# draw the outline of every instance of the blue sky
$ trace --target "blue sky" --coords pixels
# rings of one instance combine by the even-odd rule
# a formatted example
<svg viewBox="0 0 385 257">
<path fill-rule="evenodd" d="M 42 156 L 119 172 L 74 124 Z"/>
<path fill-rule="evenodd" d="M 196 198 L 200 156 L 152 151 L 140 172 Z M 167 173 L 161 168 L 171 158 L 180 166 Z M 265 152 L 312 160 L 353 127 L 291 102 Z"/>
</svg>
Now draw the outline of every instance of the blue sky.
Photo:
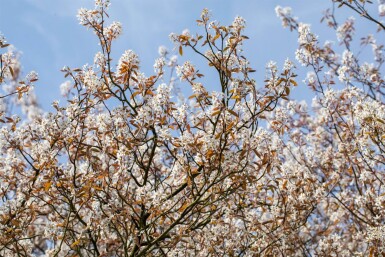
<svg viewBox="0 0 385 257">
<path fill-rule="evenodd" d="M 133 49 L 140 57 L 142 70 L 149 76 L 152 72 L 153 61 L 158 55 L 158 46 L 164 45 L 171 50 L 173 46 L 168 37 L 171 32 L 179 33 L 187 28 L 192 32 L 200 31 L 195 22 L 203 8 L 207 8 L 213 13 L 213 19 L 217 20 L 226 25 L 231 23 L 235 16 L 239 15 L 245 18 L 247 23 L 246 34 L 250 39 L 246 46 L 245 54 L 250 60 L 253 67 L 257 69 L 257 76 L 261 84 L 264 74 L 264 66 L 270 60 L 275 60 L 280 66 L 286 58 L 294 59 L 294 53 L 297 43 L 296 34 L 282 28 L 280 20 L 275 15 L 274 8 L 278 5 L 285 6 L 290 5 L 293 9 L 294 15 L 299 17 L 301 21 L 312 24 L 312 29 L 323 38 L 337 41 L 324 24 L 319 23 L 323 11 L 331 6 L 331 1 L 319 0 L 217 0 L 111 0 L 110 15 L 110 21 L 120 21 L 123 25 L 123 35 L 117 40 L 113 49 L 116 59 L 127 49 Z M 24 72 L 34 70 L 39 73 L 40 79 L 36 86 L 36 91 L 41 104 L 44 109 L 48 109 L 52 101 L 60 98 L 59 85 L 65 81 L 60 70 L 63 66 L 67 65 L 73 68 L 82 66 L 87 63 L 92 63 L 94 55 L 99 49 L 95 35 L 78 24 L 76 17 L 77 11 L 80 7 L 93 8 L 93 0 L 0 0 L 0 30 L 13 45 L 22 52 L 22 62 Z M 197 57 L 186 51 L 180 62 L 189 59 L 195 60 Z M 354 14 L 346 10 L 339 10 L 342 18 Z M 299 87 L 296 94 L 300 98 L 304 94 Z M 364 29 L 371 24 L 361 22 Z"/>
</svg>

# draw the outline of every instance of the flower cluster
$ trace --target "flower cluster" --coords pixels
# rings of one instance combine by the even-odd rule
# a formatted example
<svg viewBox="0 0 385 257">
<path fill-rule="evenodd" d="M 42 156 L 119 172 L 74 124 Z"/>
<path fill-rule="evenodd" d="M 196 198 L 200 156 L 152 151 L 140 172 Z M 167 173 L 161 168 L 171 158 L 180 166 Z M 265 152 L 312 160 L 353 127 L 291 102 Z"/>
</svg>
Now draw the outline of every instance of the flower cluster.
<svg viewBox="0 0 385 257">
<path fill-rule="evenodd" d="M 131 50 L 126 50 L 120 58 L 119 61 L 117 68 L 118 72 L 123 75 L 124 74 L 129 73 L 133 70 L 138 68 L 140 63 L 137 54 L 135 53 Z"/>
<path fill-rule="evenodd" d="M 192 81 L 195 77 L 197 72 L 194 65 L 193 65 L 188 61 L 187 61 L 181 66 L 177 66 L 176 69 L 177 75 L 179 76 L 181 80 L 185 80 Z"/>
</svg>

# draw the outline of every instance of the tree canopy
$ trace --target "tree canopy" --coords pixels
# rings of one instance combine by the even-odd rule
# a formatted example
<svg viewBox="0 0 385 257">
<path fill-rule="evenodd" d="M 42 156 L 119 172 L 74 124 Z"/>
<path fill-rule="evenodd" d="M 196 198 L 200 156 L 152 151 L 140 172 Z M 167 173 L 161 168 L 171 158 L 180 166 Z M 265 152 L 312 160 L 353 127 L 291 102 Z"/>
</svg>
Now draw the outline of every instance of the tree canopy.
<svg viewBox="0 0 385 257">
<path fill-rule="evenodd" d="M 376 4 L 366 0 L 333 0 L 322 20 L 336 35 L 337 43 L 321 42 L 309 24 L 303 23 L 293 15 L 290 7 L 277 6 L 275 11 L 283 26 L 298 34 L 298 48 L 294 49 L 296 60 L 287 60 L 279 66 L 274 62 L 268 62 L 264 81 L 258 81 L 242 47 L 248 38 L 245 34 L 246 21 L 238 16 L 229 26 L 212 19 L 212 15 L 206 8 L 202 11 L 195 30 L 170 35 L 177 54 L 192 54 L 200 56 L 208 65 L 199 68 L 189 61 L 180 64 L 170 50 L 160 47 L 151 77 L 141 72 L 139 56 L 129 49 L 116 61 L 112 57 L 115 39 L 122 33 L 122 24 L 108 20 L 109 0 L 96 0 L 93 9 L 79 9 L 78 16 L 79 23 L 97 36 L 100 47 L 92 64 L 79 68 L 63 67 L 63 76 L 70 80 L 61 86 L 62 94 L 68 99 L 66 103 L 53 102 L 54 112 L 40 110 L 33 88 L 38 78 L 36 71 L 23 76 L 17 51 L 0 36 L 0 83 L 3 87 L 0 98 L 0 256 L 381 256 L 385 254 L 385 117 L 384 32 L 385 2 L 381 0 Z M 303 81 L 312 92 L 314 100 L 310 103 L 291 97 L 291 88 L 303 86 Z M 355 25 L 365 19 L 379 29 L 375 35 L 356 35 Z M 192 94 L 179 99 L 174 96 L 179 82 L 190 86 Z M 209 91 L 204 73 L 212 69 L 217 75 L 215 90 Z M 338 16 L 338 8 L 348 8 L 354 17 L 341 21 Z M 307 70 L 305 79 L 297 75 L 299 68 Z M 372 49 L 370 56 L 361 54 L 366 49 Z M 378 13 L 373 13 L 373 7 L 378 8 Z"/>
</svg>

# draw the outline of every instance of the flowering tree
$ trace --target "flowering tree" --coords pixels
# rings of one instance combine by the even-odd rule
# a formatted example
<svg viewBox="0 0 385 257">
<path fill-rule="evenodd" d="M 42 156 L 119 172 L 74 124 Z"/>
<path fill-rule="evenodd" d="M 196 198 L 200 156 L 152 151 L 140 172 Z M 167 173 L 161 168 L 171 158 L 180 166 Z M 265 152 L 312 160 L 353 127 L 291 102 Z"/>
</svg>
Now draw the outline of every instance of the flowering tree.
<svg viewBox="0 0 385 257">
<path fill-rule="evenodd" d="M 163 47 L 154 65 L 154 75 L 148 77 L 141 73 L 139 57 L 129 49 L 115 63 L 111 56 L 114 41 L 121 33 L 121 24 L 117 22 L 108 25 L 106 20 L 109 2 L 97 0 L 93 10 L 81 9 L 78 15 L 80 23 L 94 32 L 99 40 L 100 50 L 95 56 L 93 64 L 79 69 L 63 68 L 64 76 L 71 79 L 60 87 L 69 101 L 65 107 L 54 101 L 55 112 L 45 113 L 39 110 L 31 89 L 37 73 L 30 73 L 25 80 L 20 78 L 20 67 L 13 49 L 1 55 L 0 83 L 6 86 L 1 98 L 0 163 L 0 254 L 6 256 L 269 256 L 313 255 L 328 256 L 378 256 L 384 252 L 385 218 L 384 164 L 385 138 L 384 78 L 381 71 L 384 60 L 383 47 L 372 35 L 362 38 L 362 45 L 373 47 L 374 61 L 362 63 L 352 49 L 355 28 L 353 17 L 339 25 L 333 10 L 325 12 L 324 20 L 336 33 L 341 46 L 335 48 L 331 43 L 321 44 L 309 25 L 298 22 L 288 7 L 277 7 L 276 11 L 284 26 L 298 32 L 297 61 L 309 70 L 305 82 L 315 95 L 310 111 L 305 102 L 290 100 L 290 89 L 298 84 L 293 61 L 287 60 L 280 71 L 274 62 L 267 64 L 265 85 L 259 88 L 251 75 L 254 71 L 243 54 L 245 20 L 238 16 L 229 27 L 210 20 L 210 13 L 204 9 L 198 23 L 204 33 L 194 35 L 187 31 L 169 35 L 181 55 L 186 50 L 200 55 L 218 75 L 217 91 L 206 91 L 204 75 L 190 61 L 180 64 Z M 187 101 L 174 102 L 171 98 L 175 81 L 167 81 L 164 74 L 175 70 L 182 83 L 190 85 L 193 93 Z M 367 11 L 368 1 L 333 1 L 341 6 L 347 6 L 379 27 L 379 35 L 383 36 L 383 24 Z M 23 120 L 11 114 L 13 104 L 20 104 L 28 118 Z M 379 3 L 379 14 L 384 15 L 384 2 Z M 4 39 L 0 39 L 2 48 L 9 48 Z M 340 47 L 344 48 L 341 58 L 336 52 Z"/>
</svg>

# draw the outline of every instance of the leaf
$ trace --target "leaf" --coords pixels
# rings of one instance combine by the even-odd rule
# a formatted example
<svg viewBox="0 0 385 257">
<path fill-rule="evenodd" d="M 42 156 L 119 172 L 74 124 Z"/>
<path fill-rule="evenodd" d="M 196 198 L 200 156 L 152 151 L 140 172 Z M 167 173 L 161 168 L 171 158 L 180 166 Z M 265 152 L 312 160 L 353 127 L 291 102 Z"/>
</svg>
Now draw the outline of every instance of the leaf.
<svg viewBox="0 0 385 257">
<path fill-rule="evenodd" d="M 290 88 L 288 87 L 286 87 L 285 90 L 286 95 L 289 95 L 290 93 Z"/>
<path fill-rule="evenodd" d="M 263 155 L 262 164 L 263 165 L 265 164 L 268 163 L 268 159 L 269 161 L 268 156 L 266 153 Z"/>
<path fill-rule="evenodd" d="M 233 122 L 231 122 L 228 126 L 226 130 L 226 132 L 230 131 L 234 126 L 235 124 L 234 120 Z"/>
<path fill-rule="evenodd" d="M 179 53 L 182 57 L 183 53 L 183 50 L 181 44 L 179 47 Z"/>
<path fill-rule="evenodd" d="M 141 93 L 139 91 L 135 91 L 131 96 L 131 99 L 135 98 L 136 94 L 137 95 Z"/>
<path fill-rule="evenodd" d="M 71 248 L 75 247 L 80 244 L 80 239 L 77 240 L 71 244 Z"/>
<path fill-rule="evenodd" d="M 295 80 L 291 79 L 290 81 L 292 85 L 293 84 L 294 86 L 298 86 L 297 82 Z"/>
<path fill-rule="evenodd" d="M 189 206 L 189 203 L 187 202 L 185 203 L 180 207 L 179 211 L 183 211 L 182 212 Z"/>
<path fill-rule="evenodd" d="M 101 150 L 100 149 L 96 147 L 92 147 L 90 150 L 90 151 L 95 152 L 101 152 Z"/>
<path fill-rule="evenodd" d="M 49 182 L 45 182 L 44 185 L 44 190 L 47 191 L 49 190 L 52 184 L 52 183 L 50 180 Z"/>
<path fill-rule="evenodd" d="M 285 191 L 287 187 L 287 182 L 289 181 L 285 180 L 284 181 L 282 186 Z"/>
<path fill-rule="evenodd" d="M 285 79 L 281 78 L 277 81 L 276 86 L 279 86 L 284 80 Z"/>
<path fill-rule="evenodd" d="M 239 117 L 237 113 L 230 109 L 227 110 L 233 115 L 237 117 Z"/>
<path fill-rule="evenodd" d="M 211 149 L 207 151 L 206 156 L 207 159 L 211 159 L 209 158 L 214 155 L 214 153 Z"/>
<path fill-rule="evenodd" d="M 10 66 L 9 65 L 9 70 L 12 76 L 13 78 L 14 76 L 14 72 L 12 67 Z"/>
</svg>

